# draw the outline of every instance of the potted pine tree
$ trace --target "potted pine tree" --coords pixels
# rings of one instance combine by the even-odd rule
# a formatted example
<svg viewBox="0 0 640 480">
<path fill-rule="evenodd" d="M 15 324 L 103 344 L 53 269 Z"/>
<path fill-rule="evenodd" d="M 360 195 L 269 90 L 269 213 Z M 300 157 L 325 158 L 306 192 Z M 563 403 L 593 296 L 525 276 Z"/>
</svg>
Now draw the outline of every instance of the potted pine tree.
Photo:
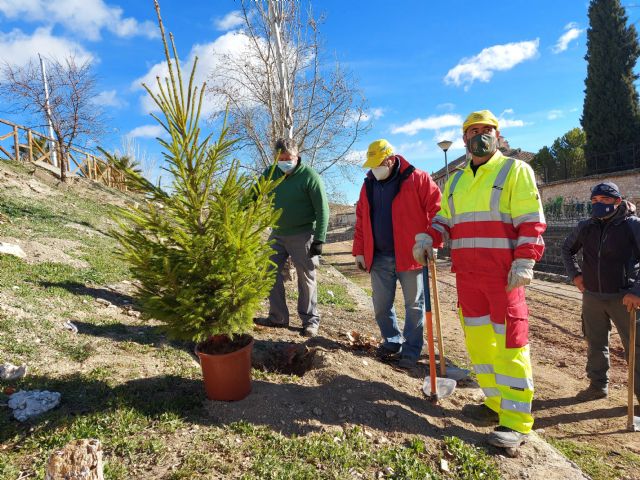
<svg viewBox="0 0 640 480">
<path fill-rule="evenodd" d="M 219 400 L 239 400 L 251 391 L 251 362 L 253 318 L 262 300 L 270 291 L 275 275 L 269 258 L 272 251 L 265 232 L 276 223 L 279 213 L 273 208 L 271 194 L 276 183 L 268 178 L 254 178 L 241 172 L 237 161 L 229 161 L 234 141 L 227 138 L 226 122 L 217 139 L 202 132 L 199 123 L 205 85 L 194 87 L 197 58 L 187 83 L 184 81 L 173 37 L 170 41 L 171 56 L 158 5 L 155 1 L 169 75 L 162 82 L 158 77 L 156 92 L 143 85 L 162 113 L 154 116 L 166 132 L 166 138 L 159 138 L 170 185 L 166 188 L 156 185 L 131 168 L 125 169 L 128 184 L 146 200 L 119 209 L 116 217 L 119 227 L 114 233 L 121 253 L 130 264 L 132 274 L 139 285 L 137 299 L 145 316 L 160 320 L 169 337 L 196 342 L 208 398 Z"/>
</svg>

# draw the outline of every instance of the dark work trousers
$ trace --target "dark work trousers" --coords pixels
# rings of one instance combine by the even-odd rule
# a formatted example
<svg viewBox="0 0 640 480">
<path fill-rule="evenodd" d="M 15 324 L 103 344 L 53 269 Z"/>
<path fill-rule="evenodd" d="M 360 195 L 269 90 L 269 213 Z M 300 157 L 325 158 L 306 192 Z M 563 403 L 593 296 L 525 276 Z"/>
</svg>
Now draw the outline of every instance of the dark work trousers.
<svg viewBox="0 0 640 480">
<path fill-rule="evenodd" d="M 269 296 L 269 317 L 273 322 L 289 325 L 289 311 L 286 303 L 284 281 L 284 264 L 290 256 L 297 271 L 298 290 L 298 313 L 301 319 L 303 327 L 319 325 L 320 321 L 317 306 L 317 292 L 316 271 L 319 264 L 319 256 L 309 257 L 309 247 L 313 240 L 312 232 L 292 235 L 270 235 L 274 242 L 272 246 L 274 252 L 270 259 L 276 264 L 277 273 L 275 283 Z"/>
<path fill-rule="evenodd" d="M 588 354 L 586 371 L 592 385 L 603 388 L 607 386 L 609 377 L 608 372 L 610 366 L 609 357 L 609 339 L 611 327 L 611 321 L 615 325 L 625 349 L 625 359 L 628 360 L 629 350 L 630 314 L 622 303 L 622 296 L 607 299 L 603 299 L 585 291 L 583 295 L 582 313 L 584 334 L 588 344 Z M 640 336 L 636 334 L 636 350 L 634 387 L 636 396 L 640 396 Z M 638 331 L 638 316 L 636 312 L 636 320 L 635 324 L 636 332 Z"/>
</svg>

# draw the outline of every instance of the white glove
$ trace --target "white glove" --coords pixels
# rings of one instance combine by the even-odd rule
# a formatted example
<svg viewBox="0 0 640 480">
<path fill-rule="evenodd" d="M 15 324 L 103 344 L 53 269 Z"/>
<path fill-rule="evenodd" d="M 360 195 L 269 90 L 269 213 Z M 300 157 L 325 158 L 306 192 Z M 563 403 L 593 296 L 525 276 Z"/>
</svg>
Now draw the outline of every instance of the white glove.
<svg viewBox="0 0 640 480">
<path fill-rule="evenodd" d="M 358 255 L 356 256 L 355 257 L 355 264 L 357 268 L 363 271 L 366 271 L 366 268 L 365 259 L 363 255 Z"/>
<path fill-rule="evenodd" d="M 513 261 L 508 277 L 507 287 L 506 290 L 509 291 L 522 286 L 529 285 L 534 276 L 533 269 L 535 262 L 533 259 L 518 258 Z"/>
<path fill-rule="evenodd" d="M 424 266 L 428 265 L 428 260 L 432 260 L 436 258 L 437 254 L 437 250 L 433 248 L 433 238 L 426 233 L 420 233 L 415 236 L 416 242 L 414 246 L 412 251 L 414 260 Z"/>
</svg>

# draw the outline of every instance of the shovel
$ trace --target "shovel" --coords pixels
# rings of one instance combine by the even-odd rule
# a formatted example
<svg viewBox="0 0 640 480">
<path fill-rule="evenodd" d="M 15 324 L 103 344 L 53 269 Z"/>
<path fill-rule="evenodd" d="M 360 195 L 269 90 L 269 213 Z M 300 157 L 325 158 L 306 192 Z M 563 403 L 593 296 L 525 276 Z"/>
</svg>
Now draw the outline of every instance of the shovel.
<svg viewBox="0 0 640 480">
<path fill-rule="evenodd" d="M 455 389 L 456 385 L 456 381 L 452 379 L 437 377 L 436 369 L 434 340 L 429 281 L 428 269 L 425 265 L 422 270 L 425 302 L 425 319 L 427 326 L 427 339 L 429 355 L 429 378 L 425 378 L 422 389 L 425 395 L 435 402 L 451 395 Z"/>
<path fill-rule="evenodd" d="M 445 353 L 440 318 L 440 311 L 439 294 L 437 282 L 437 272 L 435 259 L 430 259 L 430 260 L 433 296 L 434 298 L 435 316 L 436 332 L 437 336 L 439 357 L 440 369 L 440 377 L 447 377 L 459 381 L 468 378 L 469 374 L 469 370 L 464 369 L 454 366 L 447 367 L 446 364 Z"/>
<path fill-rule="evenodd" d="M 634 432 L 640 431 L 640 417 L 634 415 L 634 379 L 635 365 L 636 343 L 636 310 L 635 308 L 630 311 L 629 347 L 628 352 L 628 415 L 627 430 Z"/>
</svg>

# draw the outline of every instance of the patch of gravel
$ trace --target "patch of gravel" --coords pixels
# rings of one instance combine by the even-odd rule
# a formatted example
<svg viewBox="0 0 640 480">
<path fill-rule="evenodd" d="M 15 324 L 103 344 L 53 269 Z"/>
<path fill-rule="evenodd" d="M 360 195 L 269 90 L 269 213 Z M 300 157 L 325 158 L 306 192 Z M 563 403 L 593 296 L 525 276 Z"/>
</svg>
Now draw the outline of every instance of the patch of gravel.
<svg viewBox="0 0 640 480">
<path fill-rule="evenodd" d="M 0 237 L 0 241 L 19 245 L 27 255 L 25 261 L 30 264 L 34 264 L 47 262 L 67 264 L 75 268 L 89 268 L 89 263 L 72 255 L 79 255 L 82 244 L 77 241 L 53 238 L 43 238 L 38 241 L 32 240 L 19 239 L 11 237 Z"/>
</svg>

